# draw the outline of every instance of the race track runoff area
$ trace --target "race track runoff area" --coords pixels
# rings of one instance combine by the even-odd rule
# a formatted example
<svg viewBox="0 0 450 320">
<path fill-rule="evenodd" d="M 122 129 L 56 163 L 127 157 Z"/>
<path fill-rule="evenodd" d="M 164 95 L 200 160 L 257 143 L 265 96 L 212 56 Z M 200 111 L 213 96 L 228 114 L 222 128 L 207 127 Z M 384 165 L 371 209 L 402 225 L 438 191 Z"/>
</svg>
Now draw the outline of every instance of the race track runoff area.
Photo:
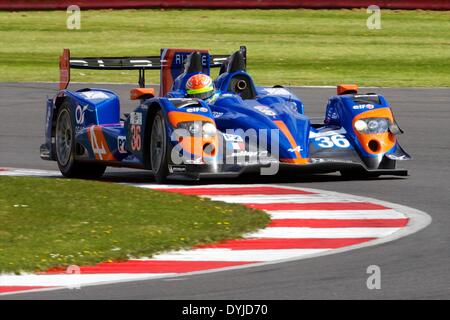
<svg viewBox="0 0 450 320">
<path fill-rule="evenodd" d="M 266 211 L 271 216 L 271 222 L 267 228 L 246 235 L 242 238 L 197 247 L 187 250 L 161 253 L 154 256 L 117 262 L 106 262 L 90 266 L 83 266 L 62 271 L 50 271 L 37 274 L 0 274 L 0 294 L 4 295 L 35 291 L 82 288 L 86 286 L 164 278 L 258 266 L 302 259 L 343 252 L 392 241 L 413 233 L 425 227 L 431 222 L 431 218 L 424 212 L 404 206 L 374 199 L 315 189 L 283 186 L 275 184 L 252 184 L 232 185 L 222 184 L 202 186 L 164 185 L 141 183 L 129 183 L 133 186 L 208 198 L 212 200 L 239 204 Z M 23 176 L 60 176 L 59 172 L 27 169 L 0 168 L 0 175 Z"/>
</svg>

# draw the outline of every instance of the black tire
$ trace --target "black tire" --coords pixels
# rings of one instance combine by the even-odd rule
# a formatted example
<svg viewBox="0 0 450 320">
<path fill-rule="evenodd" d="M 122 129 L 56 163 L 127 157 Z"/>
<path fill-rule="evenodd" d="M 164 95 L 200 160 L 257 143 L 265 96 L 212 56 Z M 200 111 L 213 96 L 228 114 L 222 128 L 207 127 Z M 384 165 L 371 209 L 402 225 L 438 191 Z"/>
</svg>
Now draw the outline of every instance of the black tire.
<svg viewBox="0 0 450 320">
<path fill-rule="evenodd" d="M 62 106 L 58 110 L 56 123 L 55 136 L 56 159 L 58 164 L 59 169 L 63 176 L 70 178 L 94 179 L 102 177 L 106 169 L 105 165 L 82 163 L 75 160 L 75 132 L 73 124 L 73 117 L 70 111 L 70 106 L 68 102 L 63 102 Z"/>
<path fill-rule="evenodd" d="M 166 182 L 169 174 L 168 163 L 169 157 L 168 152 L 169 154 L 169 143 L 166 130 L 166 125 L 164 117 L 161 111 L 158 111 L 153 119 L 150 136 L 150 158 L 152 169 L 155 179 L 156 183 L 162 183 Z"/>
</svg>

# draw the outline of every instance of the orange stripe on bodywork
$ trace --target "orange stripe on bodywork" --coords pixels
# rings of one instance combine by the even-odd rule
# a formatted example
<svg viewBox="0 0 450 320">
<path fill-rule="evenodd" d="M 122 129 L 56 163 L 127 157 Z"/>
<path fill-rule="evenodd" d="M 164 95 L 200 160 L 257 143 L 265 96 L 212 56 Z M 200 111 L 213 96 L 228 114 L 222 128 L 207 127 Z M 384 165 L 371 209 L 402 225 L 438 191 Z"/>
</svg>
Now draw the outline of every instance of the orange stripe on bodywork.
<svg viewBox="0 0 450 320">
<path fill-rule="evenodd" d="M 213 157 L 216 155 L 218 147 L 218 138 L 217 136 L 205 138 L 200 136 L 199 137 L 191 136 L 184 136 L 179 138 L 178 142 L 182 148 L 184 150 L 195 156 L 205 158 Z M 209 144 L 214 146 L 211 153 L 204 152 L 204 147 Z"/>
<path fill-rule="evenodd" d="M 281 162 L 295 164 L 306 164 L 310 162 L 306 161 L 309 159 L 301 158 L 281 158 L 280 161 Z"/>
<path fill-rule="evenodd" d="M 396 141 L 395 135 L 390 132 L 375 134 L 362 134 L 355 129 L 354 131 L 360 142 L 365 151 L 371 154 L 375 154 L 384 153 L 390 150 L 395 145 Z M 353 129 L 356 121 L 364 118 L 388 118 L 391 123 L 395 122 L 390 108 L 382 108 L 366 111 L 355 116 L 352 122 Z M 371 140 L 377 141 L 379 145 L 379 149 L 375 151 L 371 150 L 368 145 Z"/>
<path fill-rule="evenodd" d="M 284 122 L 280 120 L 275 120 L 274 122 L 277 126 L 283 133 L 286 137 L 291 145 L 292 149 L 294 149 L 298 146 L 294 138 Z M 309 163 L 309 159 L 305 158 L 302 158 L 300 152 L 296 151 L 295 152 L 296 159 L 280 159 L 280 161 L 291 163 L 301 164 L 305 164 Z"/>
<path fill-rule="evenodd" d="M 96 160 L 111 161 L 116 160 L 114 156 L 111 152 L 104 136 L 101 126 L 91 126 L 87 132 L 88 134 L 89 141 L 91 145 Z"/>
<path fill-rule="evenodd" d="M 173 127 L 177 127 L 178 123 L 183 122 L 189 122 L 196 121 L 209 122 L 214 124 L 214 122 L 211 118 L 197 114 L 174 111 L 172 111 L 168 113 L 168 118 Z"/>
<path fill-rule="evenodd" d="M 183 149 L 196 156 L 209 157 L 215 156 L 218 146 L 218 139 L 217 134 L 216 136 L 207 138 L 200 136 L 187 136 L 179 137 L 179 143 Z M 186 122 L 193 122 L 198 121 L 207 122 L 215 124 L 211 118 L 201 115 L 193 113 L 180 112 L 176 111 L 172 111 L 168 113 L 168 117 L 169 121 L 174 128 L 177 128 L 179 123 Z M 211 143 L 214 147 L 214 152 L 208 154 L 203 151 L 204 146 Z"/>
</svg>

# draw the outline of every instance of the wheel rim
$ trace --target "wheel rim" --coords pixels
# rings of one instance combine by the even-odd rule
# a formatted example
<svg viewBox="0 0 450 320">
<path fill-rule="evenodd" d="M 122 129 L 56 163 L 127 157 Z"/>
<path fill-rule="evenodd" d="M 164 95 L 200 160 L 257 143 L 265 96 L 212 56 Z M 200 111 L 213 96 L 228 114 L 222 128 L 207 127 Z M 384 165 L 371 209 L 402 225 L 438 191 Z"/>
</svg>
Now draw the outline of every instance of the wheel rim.
<svg viewBox="0 0 450 320">
<path fill-rule="evenodd" d="M 72 128 L 71 123 L 70 116 L 67 110 L 63 110 L 60 114 L 57 122 L 56 135 L 56 151 L 58 160 L 61 165 L 66 166 L 70 158 L 72 150 Z"/>
<path fill-rule="evenodd" d="M 164 126 L 162 118 L 158 114 L 155 118 L 152 129 L 151 140 L 151 157 L 152 169 L 155 173 L 159 171 L 162 165 L 165 149 L 165 141 Z"/>
</svg>

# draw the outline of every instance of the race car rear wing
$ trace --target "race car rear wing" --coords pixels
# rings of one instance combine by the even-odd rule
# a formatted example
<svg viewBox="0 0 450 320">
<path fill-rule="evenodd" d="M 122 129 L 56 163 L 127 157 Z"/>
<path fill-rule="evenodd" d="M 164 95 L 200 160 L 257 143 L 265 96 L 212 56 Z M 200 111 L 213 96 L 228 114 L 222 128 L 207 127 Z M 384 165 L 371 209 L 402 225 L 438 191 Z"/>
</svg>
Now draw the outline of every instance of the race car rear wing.
<svg viewBox="0 0 450 320">
<path fill-rule="evenodd" d="M 119 57 L 70 57 L 70 49 L 64 49 L 59 61 L 60 73 L 60 78 L 59 87 L 62 91 L 68 87 L 70 80 L 70 69 L 112 70 L 139 70 L 139 78 L 138 83 L 141 88 L 145 88 L 145 70 L 161 70 L 160 96 L 162 96 L 169 91 L 175 78 L 184 71 L 184 63 L 188 55 L 194 52 L 200 52 L 202 56 L 203 73 L 209 74 L 210 68 L 221 67 L 227 63 L 229 55 L 210 55 L 207 50 L 187 49 L 177 49 L 170 48 L 161 50 L 160 56 Z M 246 58 L 246 46 L 241 46 L 240 50 Z"/>
</svg>

